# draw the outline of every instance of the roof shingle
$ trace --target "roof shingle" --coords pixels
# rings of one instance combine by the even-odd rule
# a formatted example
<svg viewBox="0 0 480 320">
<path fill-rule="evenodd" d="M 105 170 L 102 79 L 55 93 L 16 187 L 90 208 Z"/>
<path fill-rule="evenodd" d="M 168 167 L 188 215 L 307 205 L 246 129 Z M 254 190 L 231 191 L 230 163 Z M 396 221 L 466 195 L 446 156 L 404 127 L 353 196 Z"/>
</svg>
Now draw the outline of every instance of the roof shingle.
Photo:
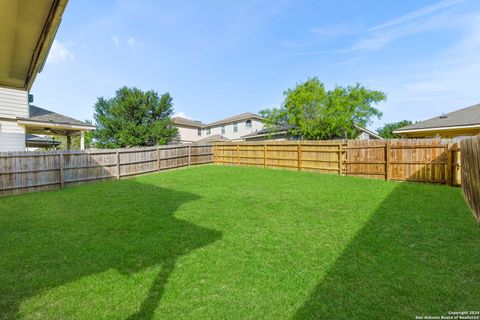
<svg viewBox="0 0 480 320">
<path fill-rule="evenodd" d="M 442 127 L 448 127 L 463 126 L 476 125 L 480 124 L 480 103 L 472 106 L 461 109 L 439 116 L 423 121 L 404 127 L 398 129 L 393 132 L 400 132 L 408 130 L 418 130 L 435 128 Z"/>
<path fill-rule="evenodd" d="M 29 111 L 30 117 L 26 118 L 21 118 L 23 119 L 31 121 L 43 122 L 63 124 L 82 126 L 85 126 L 95 128 L 95 126 L 63 115 L 53 112 L 33 105 L 29 105 Z"/>
</svg>

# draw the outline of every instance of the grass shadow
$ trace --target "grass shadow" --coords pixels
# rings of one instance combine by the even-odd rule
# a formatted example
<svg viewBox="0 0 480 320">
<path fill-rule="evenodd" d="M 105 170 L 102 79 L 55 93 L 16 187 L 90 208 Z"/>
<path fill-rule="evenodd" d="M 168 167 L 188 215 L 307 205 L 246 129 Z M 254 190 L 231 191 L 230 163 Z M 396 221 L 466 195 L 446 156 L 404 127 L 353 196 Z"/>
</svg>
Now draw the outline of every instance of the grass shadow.
<svg viewBox="0 0 480 320">
<path fill-rule="evenodd" d="M 448 311 L 463 310 L 479 310 L 480 285 L 480 233 L 466 206 L 460 188 L 453 192 L 451 187 L 409 183 L 401 183 L 384 200 L 366 224 L 336 261 L 327 274 L 312 292 L 308 299 L 295 315 L 294 319 L 413 319 L 417 315 L 446 315 Z"/>
<path fill-rule="evenodd" d="M 178 258 L 218 240 L 223 236 L 220 232 L 202 227 L 180 219 L 175 218 L 174 214 L 182 204 L 200 199 L 198 195 L 141 183 L 134 179 L 94 184 L 55 192 L 41 193 L 0 199 L 0 257 L 0 319 L 18 318 L 19 308 L 23 301 L 45 291 L 85 277 L 113 269 L 123 274 L 133 274 L 150 267 L 160 266 L 161 270 L 156 276 L 146 297 L 137 312 L 131 318 L 151 319 L 160 303 L 168 278 L 174 269 Z"/>
</svg>

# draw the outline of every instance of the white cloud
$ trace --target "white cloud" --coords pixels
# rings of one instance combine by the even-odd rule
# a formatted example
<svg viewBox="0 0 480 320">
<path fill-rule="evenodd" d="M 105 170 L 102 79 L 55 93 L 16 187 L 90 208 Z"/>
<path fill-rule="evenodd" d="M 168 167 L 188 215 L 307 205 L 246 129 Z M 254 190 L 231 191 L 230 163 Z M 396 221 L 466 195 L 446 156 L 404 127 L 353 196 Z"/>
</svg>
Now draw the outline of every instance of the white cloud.
<svg viewBox="0 0 480 320">
<path fill-rule="evenodd" d="M 65 63 L 71 61 L 73 61 L 75 57 L 73 53 L 66 47 L 66 45 L 56 40 L 54 40 L 47 59 L 47 63 L 52 64 Z"/>
<path fill-rule="evenodd" d="M 388 93 L 388 99 L 382 106 L 385 116 L 382 122 L 388 122 L 406 119 L 413 120 L 424 120 L 440 114 L 445 113 L 480 102 L 480 96 L 477 91 L 480 86 L 480 61 L 477 56 L 480 49 L 480 14 L 462 17 L 465 31 L 465 36 L 458 43 L 437 56 L 421 63 L 407 68 L 395 78 L 385 78 L 372 81 L 372 87 L 380 87 Z"/>
<path fill-rule="evenodd" d="M 333 54 L 344 53 L 366 53 L 381 50 L 391 42 L 420 33 L 456 24 L 461 19 L 444 10 L 469 0 L 443 0 L 432 5 L 426 6 L 368 29 L 362 32 L 354 31 L 361 28 L 354 29 L 340 26 L 333 26 L 313 29 L 309 30 L 319 35 L 330 36 L 343 36 L 349 33 L 352 35 L 359 34 L 360 36 L 352 46 L 346 48 L 330 50 L 321 50 L 291 54 L 292 56 L 315 55 Z"/>
<path fill-rule="evenodd" d="M 126 42 L 127 44 L 128 45 L 132 47 L 136 45 L 136 41 L 133 37 L 129 37 Z"/>
<path fill-rule="evenodd" d="M 115 45 L 115 46 L 119 46 L 120 42 L 120 41 L 119 37 L 115 36 L 112 36 L 111 39 Z"/>
<path fill-rule="evenodd" d="M 192 120 L 193 119 L 184 113 L 185 112 L 179 111 L 181 112 L 177 112 L 171 117 L 181 117 L 183 118 Z"/>
<path fill-rule="evenodd" d="M 375 31 L 400 25 L 405 23 L 425 16 L 456 5 L 466 1 L 467 0 L 444 0 L 434 4 L 420 8 L 420 9 L 416 10 L 376 26 L 372 27 L 367 31 Z"/>
</svg>

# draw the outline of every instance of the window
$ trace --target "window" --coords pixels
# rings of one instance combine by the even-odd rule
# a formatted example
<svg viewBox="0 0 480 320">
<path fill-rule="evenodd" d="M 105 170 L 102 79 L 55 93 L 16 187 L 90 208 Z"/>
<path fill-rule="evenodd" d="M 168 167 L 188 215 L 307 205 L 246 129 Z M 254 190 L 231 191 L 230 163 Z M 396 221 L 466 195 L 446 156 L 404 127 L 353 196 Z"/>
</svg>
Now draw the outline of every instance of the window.
<svg viewBox="0 0 480 320">
<path fill-rule="evenodd" d="M 225 134 L 225 126 L 222 126 L 221 129 L 221 133 L 224 134 Z"/>
<path fill-rule="evenodd" d="M 207 128 L 206 130 L 206 134 L 209 135 L 210 135 L 211 131 L 210 132 L 210 128 Z"/>
<path fill-rule="evenodd" d="M 247 120 L 245 124 L 245 127 L 248 128 L 252 128 L 252 121 L 251 120 Z"/>
<path fill-rule="evenodd" d="M 200 136 L 201 136 L 201 130 L 202 132 L 201 128 L 198 128 L 197 131 L 197 135 Z"/>
<path fill-rule="evenodd" d="M 237 123 L 234 123 L 233 126 L 233 132 L 238 132 L 238 127 Z"/>
</svg>

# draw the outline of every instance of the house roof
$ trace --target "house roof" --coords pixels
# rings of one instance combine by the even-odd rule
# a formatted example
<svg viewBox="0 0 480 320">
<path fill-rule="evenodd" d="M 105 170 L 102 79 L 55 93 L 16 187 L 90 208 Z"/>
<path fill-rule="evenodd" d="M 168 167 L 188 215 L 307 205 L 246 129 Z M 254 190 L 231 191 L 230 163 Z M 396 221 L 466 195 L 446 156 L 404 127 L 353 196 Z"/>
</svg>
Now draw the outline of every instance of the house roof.
<svg viewBox="0 0 480 320">
<path fill-rule="evenodd" d="M 273 130 L 269 128 L 265 128 L 248 134 L 241 137 L 242 139 L 245 138 L 250 138 L 259 136 L 274 135 L 284 134 L 285 133 L 290 129 L 294 128 L 294 126 L 290 125 L 278 125 L 280 126 L 276 126 Z"/>
<path fill-rule="evenodd" d="M 56 146 L 60 145 L 60 142 L 52 139 L 53 138 L 39 136 L 30 134 L 26 134 L 26 138 L 25 139 L 28 147 L 29 146 Z"/>
<path fill-rule="evenodd" d="M 295 128 L 295 126 L 291 125 L 278 125 L 280 126 L 276 126 L 274 130 L 267 128 L 251 133 L 241 137 L 242 139 L 245 138 L 250 138 L 263 136 L 272 135 L 277 135 L 284 134 L 290 129 Z M 355 125 L 355 128 L 360 131 L 364 132 L 378 139 L 383 139 L 382 137 L 375 133 L 365 128 Z"/>
<path fill-rule="evenodd" d="M 26 118 L 18 118 L 16 119 L 43 123 L 62 124 L 78 126 L 86 127 L 94 129 L 95 126 L 78 120 L 73 118 L 56 113 L 52 111 L 41 108 L 33 105 L 29 105 L 29 113 L 30 117 Z"/>
<path fill-rule="evenodd" d="M 263 118 L 256 114 L 248 112 L 220 120 L 210 123 L 206 124 L 202 122 L 197 120 L 193 120 L 180 117 L 172 117 L 171 119 L 173 123 L 182 126 L 188 126 L 198 128 L 202 128 L 218 126 L 218 125 L 236 122 L 239 121 L 251 119 L 256 119 L 263 120 Z"/>
<path fill-rule="evenodd" d="M 197 141 L 195 142 L 198 143 L 203 143 L 220 142 L 226 142 L 231 141 L 231 140 L 219 134 L 215 134 L 204 138 Z"/>
<path fill-rule="evenodd" d="M 172 117 L 171 119 L 174 124 L 186 126 L 197 127 L 203 127 L 206 125 L 200 121 L 188 119 L 180 117 Z"/>
<path fill-rule="evenodd" d="M 383 140 L 384 138 L 379 135 L 376 133 L 365 128 L 355 125 L 355 128 L 360 131 L 364 132 L 373 137 L 377 139 Z"/>
<path fill-rule="evenodd" d="M 465 126 L 480 125 L 480 103 L 472 106 L 461 109 L 445 114 L 423 121 L 404 127 L 398 129 L 393 132 L 398 133 L 406 132 L 412 130 L 421 130 L 439 128 L 444 128 L 461 126 Z"/>
<path fill-rule="evenodd" d="M 33 2 L 29 0 L 9 0 L 0 2 L 0 85 L 2 86 L 28 90 L 32 85 L 37 73 L 41 71 L 61 21 L 62 16 L 68 0 L 45 0 Z"/>
<path fill-rule="evenodd" d="M 238 115 L 227 118 L 210 123 L 205 126 L 209 126 L 207 127 L 217 126 L 223 124 L 231 123 L 244 120 L 252 119 L 256 119 L 263 120 L 263 118 L 256 114 L 249 112 L 245 112 L 247 113 L 242 113 Z"/>
</svg>

